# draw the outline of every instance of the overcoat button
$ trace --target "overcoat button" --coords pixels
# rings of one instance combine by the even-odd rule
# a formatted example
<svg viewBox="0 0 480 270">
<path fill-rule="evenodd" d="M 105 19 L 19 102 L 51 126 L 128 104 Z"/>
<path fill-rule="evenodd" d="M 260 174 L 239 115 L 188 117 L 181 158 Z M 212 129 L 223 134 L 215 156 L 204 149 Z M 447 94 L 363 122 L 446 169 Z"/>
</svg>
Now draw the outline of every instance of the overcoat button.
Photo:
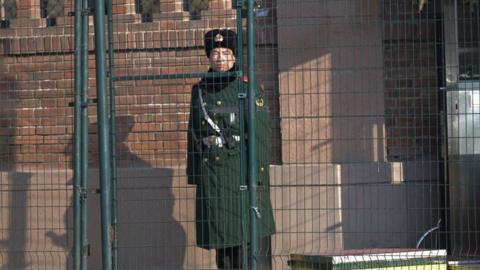
<svg viewBox="0 0 480 270">
<path fill-rule="evenodd" d="M 265 168 L 264 167 L 260 167 L 260 171 L 263 172 L 264 172 Z"/>
<path fill-rule="evenodd" d="M 264 101 L 263 97 L 261 97 L 256 100 L 256 105 L 259 107 L 263 107 L 264 105 Z"/>
<path fill-rule="evenodd" d="M 204 121 L 202 121 L 201 124 L 204 125 L 207 123 Z"/>
<path fill-rule="evenodd" d="M 220 159 L 219 155 L 218 157 L 217 155 L 215 158 L 216 161 L 219 161 Z"/>
<path fill-rule="evenodd" d="M 216 104 L 219 106 L 223 103 L 222 102 L 221 100 L 217 100 Z"/>
<path fill-rule="evenodd" d="M 204 162 L 208 162 L 208 159 L 206 158 L 204 158 Z"/>
</svg>

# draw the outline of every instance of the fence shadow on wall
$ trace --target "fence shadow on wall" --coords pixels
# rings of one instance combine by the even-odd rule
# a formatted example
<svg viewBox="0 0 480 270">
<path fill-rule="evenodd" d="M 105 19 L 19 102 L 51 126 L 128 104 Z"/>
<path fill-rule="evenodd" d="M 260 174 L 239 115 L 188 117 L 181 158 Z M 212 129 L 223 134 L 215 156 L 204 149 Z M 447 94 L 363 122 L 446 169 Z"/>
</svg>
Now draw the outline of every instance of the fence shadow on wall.
<svg viewBox="0 0 480 270">
<path fill-rule="evenodd" d="M 0 225 L 2 232 L 0 235 L 0 269 L 25 269 L 29 264 L 28 253 L 24 252 L 27 248 L 27 232 L 29 225 L 27 221 L 28 201 L 28 191 L 30 187 L 32 174 L 27 172 L 16 171 L 15 146 L 16 108 L 16 98 L 15 94 L 16 84 L 14 77 L 9 74 L 3 69 L 1 56 L 0 58 L 0 127 L 1 131 L 0 140 L 0 206 L 0 218 L 3 222 Z"/>
<path fill-rule="evenodd" d="M 175 199 L 172 191 L 174 178 L 173 170 L 168 168 L 155 168 L 131 151 L 127 142 L 127 138 L 133 128 L 134 122 L 133 116 L 120 116 L 116 118 L 118 130 L 117 135 L 118 175 L 119 265 L 121 269 L 178 269 L 183 269 L 186 245 L 186 233 L 180 224 L 173 216 L 173 210 Z M 88 207 L 89 239 L 91 246 L 91 255 L 89 259 L 89 269 L 101 269 L 100 200 L 98 192 L 99 185 L 98 170 L 98 152 L 97 123 L 91 123 L 89 127 L 89 151 L 90 155 Z M 67 235 L 56 235 L 52 232 L 48 232 L 51 240 L 66 249 L 68 248 L 61 239 Z M 68 222 L 69 211 L 74 210 L 71 206 L 64 215 L 65 224 Z"/>
</svg>

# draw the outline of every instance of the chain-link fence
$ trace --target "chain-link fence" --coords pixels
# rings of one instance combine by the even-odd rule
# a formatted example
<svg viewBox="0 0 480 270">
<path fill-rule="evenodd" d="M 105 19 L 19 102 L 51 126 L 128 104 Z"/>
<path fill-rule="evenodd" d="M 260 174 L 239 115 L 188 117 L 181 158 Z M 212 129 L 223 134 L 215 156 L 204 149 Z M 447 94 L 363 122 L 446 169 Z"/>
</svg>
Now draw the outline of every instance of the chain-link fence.
<svg viewBox="0 0 480 270">
<path fill-rule="evenodd" d="M 73 78 L 72 52 L 73 48 L 71 27 L 65 19 L 63 26 L 56 28 L 48 28 L 38 12 L 40 4 L 6 0 L 1 2 L 0 57 L 0 85 L 1 99 L 0 128 L 1 132 L 0 149 L 1 168 L 0 187 L 0 269 L 69 269 L 68 265 L 71 260 L 70 251 L 72 244 L 72 210 L 71 206 L 72 186 L 72 174 L 70 167 L 71 140 L 70 135 L 73 130 L 72 108 L 67 104 L 72 100 Z"/>
<path fill-rule="evenodd" d="M 93 1 L 0 1 L 0 90 L 2 98 L 0 121 L 0 269 L 138 269 L 448 269 L 473 268 L 478 257 L 479 230 L 477 193 L 478 109 L 480 105 L 479 4 L 477 0 L 266 0 L 262 1 L 198 0 L 118 0 L 105 3 L 105 70 L 97 61 L 101 48 L 94 38 L 94 14 L 102 3 Z M 106 153 L 113 162 L 105 165 L 105 152 L 110 144 L 115 146 Z M 97 109 L 105 105 L 108 113 L 102 116 Z M 249 32 L 249 15 L 255 31 Z M 107 73 L 99 80 L 99 70 Z M 104 168 L 111 174 L 105 179 Z M 210 35 L 212 29 L 223 29 Z"/>
</svg>

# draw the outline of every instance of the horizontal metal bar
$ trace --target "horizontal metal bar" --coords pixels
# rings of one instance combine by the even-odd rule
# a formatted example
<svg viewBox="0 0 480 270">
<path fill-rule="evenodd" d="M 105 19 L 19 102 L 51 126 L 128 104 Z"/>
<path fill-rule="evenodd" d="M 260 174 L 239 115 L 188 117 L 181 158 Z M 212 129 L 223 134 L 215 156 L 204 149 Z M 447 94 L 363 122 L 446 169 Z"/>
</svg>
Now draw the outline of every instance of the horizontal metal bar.
<svg viewBox="0 0 480 270">
<path fill-rule="evenodd" d="M 219 72 L 197 73 L 172 74 L 143 75 L 131 76 L 127 76 L 113 77 L 113 81 L 124 81 L 145 80 L 152 80 L 175 79 L 194 78 L 198 78 L 227 77 L 232 76 L 243 77 L 243 71 L 233 71 L 231 72 Z"/>
</svg>

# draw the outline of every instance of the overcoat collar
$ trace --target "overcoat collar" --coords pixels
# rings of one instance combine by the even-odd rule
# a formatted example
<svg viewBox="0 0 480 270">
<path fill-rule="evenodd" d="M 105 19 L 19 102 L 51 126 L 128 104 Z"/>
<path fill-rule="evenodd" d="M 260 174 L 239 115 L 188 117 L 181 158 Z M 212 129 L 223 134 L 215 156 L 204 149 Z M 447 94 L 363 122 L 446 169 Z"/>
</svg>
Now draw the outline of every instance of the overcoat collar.
<svg viewBox="0 0 480 270">
<path fill-rule="evenodd" d="M 233 75 L 232 76 L 224 77 L 218 77 L 202 78 L 202 79 L 199 84 L 200 86 L 201 87 L 207 91 L 219 91 L 223 89 L 229 85 L 229 84 L 237 79 L 237 76 Z M 232 72 L 236 70 L 236 66 L 234 65 L 228 72 Z M 207 73 L 209 73 L 216 72 L 210 68 Z"/>
</svg>

